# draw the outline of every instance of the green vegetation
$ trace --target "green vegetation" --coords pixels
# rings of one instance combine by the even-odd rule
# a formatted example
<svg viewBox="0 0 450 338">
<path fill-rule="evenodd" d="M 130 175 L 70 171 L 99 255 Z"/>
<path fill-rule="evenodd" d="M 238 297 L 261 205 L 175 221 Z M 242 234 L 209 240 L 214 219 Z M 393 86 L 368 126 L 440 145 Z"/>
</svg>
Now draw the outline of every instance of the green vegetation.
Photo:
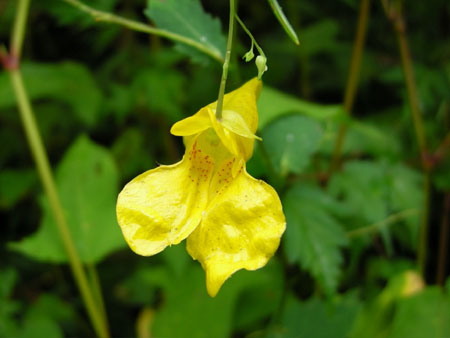
<svg viewBox="0 0 450 338">
<path fill-rule="evenodd" d="M 39 0 L 0 0 L 0 158 L 0 337 L 61 337 L 66 336 L 133 337 L 367 337 L 414 338 L 450 336 L 449 220 L 450 208 L 450 3 L 444 0 L 422 1 L 382 0 L 301 0 L 237 1 L 237 16 L 230 14 L 228 1 L 186 0 Z M 226 282 L 215 299 L 207 295 L 202 268 L 186 252 L 183 242 L 153 257 L 139 257 L 127 247 L 116 220 L 115 207 L 118 191 L 132 178 L 149 169 L 178 161 L 184 152 L 182 140 L 169 134 L 171 125 L 217 99 L 222 78 L 228 92 L 264 71 L 264 86 L 259 99 L 259 140 L 247 171 L 277 188 L 288 224 L 275 258 L 259 271 L 239 271 Z M 235 20 L 228 74 L 221 76 L 227 48 L 229 19 Z"/>
</svg>

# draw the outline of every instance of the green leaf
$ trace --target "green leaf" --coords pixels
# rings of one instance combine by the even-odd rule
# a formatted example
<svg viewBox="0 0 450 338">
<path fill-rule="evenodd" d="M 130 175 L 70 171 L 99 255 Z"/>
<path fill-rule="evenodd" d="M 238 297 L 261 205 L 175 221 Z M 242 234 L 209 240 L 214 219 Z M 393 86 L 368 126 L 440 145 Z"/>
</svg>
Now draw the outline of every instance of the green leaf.
<svg viewBox="0 0 450 338">
<path fill-rule="evenodd" d="M 267 279 L 271 277 L 265 269 L 256 272 L 240 271 L 224 284 L 218 295 L 214 298 L 209 297 L 206 291 L 204 272 L 198 264 L 191 264 L 190 268 L 184 275 L 177 278 L 169 275 L 163 287 L 165 303 L 156 313 L 152 330 L 152 335 L 159 337 L 184 337 L 188 331 L 190 337 L 194 338 L 207 337 L 227 337 L 231 336 L 233 313 L 240 293 L 247 289 L 251 289 L 259 285 L 267 283 Z"/>
<path fill-rule="evenodd" d="M 326 20 L 321 20 L 305 27 L 302 31 L 302 47 L 300 48 L 301 52 L 306 54 L 309 56 L 313 56 L 318 53 L 328 52 L 332 52 L 333 50 L 338 44 L 337 36 L 339 31 L 339 27 L 338 23 L 334 20 L 330 19 L 324 19 Z"/>
<path fill-rule="evenodd" d="M 298 113 L 319 120 L 324 121 L 335 118 L 340 118 L 343 114 L 343 108 L 339 105 L 324 105 L 308 102 L 297 98 L 297 97 L 283 93 L 267 86 L 264 86 L 258 101 L 259 121 L 259 129 L 263 129 L 268 122 L 282 115 L 290 113 Z"/>
<path fill-rule="evenodd" d="M 4 268 L 0 269 L 0 305 L 0 336 L 3 337 L 8 336 L 12 336 L 17 328 L 13 319 L 14 315 L 19 311 L 20 307 L 19 303 L 17 301 L 10 299 L 15 285 L 17 281 L 17 274 L 15 270 L 9 267 L 5 269 Z"/>
<path fill-rule="evenodd" d="M 450 296 L 438 287 L 426 287 L 420 276 L 415 271 L 411 270 L 397 275 L 390 279 L 387 286 L 383 290 L 373 301 L 368 303 L 360 313 L 352 331 L 350 337 L 361 337 L 374 338 L 383 337 L 396 338 L 409 337 L 413 338 L 430 337 L 446 337 L 450 335 L 450 323 L 448 319 L 450 315 Z"/>
<path fill-rule="evenodd" d="M 68 105 L 79 120 L 88 126 L 92 126 L 98 121 L 101 105 L 102 95 L 89 70 L 84 66 L 80 64 L 72 62 L 64 62 L 60 63 L 47 64 L 39 63 L 23 63 L 21 66 L 22 73 L 29 98 L 33 100 L 51 99 Z M 15 96 L 12 90 L 8 74 L 4 71 L 0 76 L 0 109 L 13 108 L 16 104 Z M 66 112 L 62 110 L 60 116 L 64 116 Z"/>
<path fill-rule="evenodd" d="M 235 329 L 248 331 L 253 328 L 257 329 L 264 325 L 264 321 L 280 308 L 284 290 L 283 266 L 277 260 L 272 258 L 264 269 L 264 270 L 256 272 L 255 275 L 251 273 L 247 273 L 248 277 L 253 279 L 260 278 L 259 284 L 255 283 L 252 287 L 248 287 L 241 295 L 238 300 L 234 313 Z"/>
<path fill-rule="evenodd" d="M 352 210 L 352 214 L 360 215 L 366 223 L 373 223 L 382 220 L 388 216 L 389 207 L 387 202 L 388 196 L 388 190 L 386 178 L 386 165 L 382 163 L 367 161 L 352 161 L 346 163 L 342 171 L 333 176 L 328 186 L 328 190 L 332 196 L 341 197 Z"/>
<path fill-rule="evenodd" d="M 354 226 L 348 228 L 354 229 L 383 221 L 392 214 L 407 210 L 416 210 L 419 215 L 422 207 L 422 176 L 414 170 L 401 164 L 392 165 L 384 162 L 364 161 L 350 161 L 345 164 L 341 172 L 334 174 L 328 185 L 328 190 L 331 195 L 342 200 L 346 206 L 352 222 L 348 223 Z M 392 229 L 399 239 L 413 249 L 417 240 L 419 218 L 415 216 L 410 218 L 405 218 L 404 222 L 408 225 L 406 232 L 404 228 Z M 387 245 L 389 245 L 391 230 L 383 226 L 380 230 Z"/>
<path fill-rule="evenodd" d="M 0 172 L 0 208 L 9 209 L 22 199 L 30 190 L 36 182 L 36 176 L 34 170 L 28 169 L 23 169 L 21 170 L 4 170 Z"/>
<path fill-rule="evenodd" d="M 283 176 L 287 175 L 290 172 L 300 174 L 309 164 L 310 158 L 316 151 L 322 138 L 322 129 L 319 123 L 305 116 L 291 115 L 279 118 L 265 127 L 262 133 L 263 140 L 263 145 L 265 148 L 274 168 Z"/>
<path fill-rule="evenodd" d="M 432 337 L 450 337 L 450 298 L 448 294 L 444 294 L 438 287 L 429 287 L 421 292 L 405 299 L 401 299 L 398 303 L 391 330 L 388 338 L 400 338 L 407 337 L 411 338 Z"/>
<path fill-rule="evenodd" d="M 118 176 L 116 166 L 111 156 L 107 150 L 89 140 L 86 136 L 80 136 L 68 150 L 56 171 L 56 181 L 61 201 L 73 241 L 82 261 L 88 263 L 96 263 L 113 251 L 126 245 L 124 241 L 115 217 L 115 207 L 118 190 L 117 185 Z M 11 247 L 38 260 L 58 262 L 67 262 L 67 257 L 62 245 L 53 216 L 50 210 L 47 200 L 43 201 L 43 216 L 40 228 L 36 233 L 20 242 L 11 244 Z"/>
<path fill-rule="evenodd" d="M 298 37 L 295 31 L 292 27 L 285 15 L 282 9 L 277 0 L 268 0 L 272 10 L 276 17 L 288 36 L 289 36 L 294 43 L 298 45 L 299 43 Z"/>
<path fill-rule="evenodd" d="M 286 233 L 283 238 L 285 251 L 290 262 L 298 262 L 302 268 L 310 272 L 319 282 L 327 294 L 332 294 L 336 289 L 340 272 L 340 266 L 342 262 L 342 257 L 340 249 L 347 244 L 347 240 L 341 224 L 335 218 L 330 211 L 330 202 L 327 202 L 328 196 L 317 187 L 302 184 L 293 186 L 282 200 L 287 222 L 287 228 Z"/>
<path fill-rule="evenodd" d="M 175 122 L 183 117 L 181 105 L 184 103 L 184 89 L 185 79 L 180 73 L 169 68 L 155 68 L 142 69 L 135 78 L 132 85 L 133 90 L 137 104 L 145 106 L 152 112 L 156 114 L 162 113 L 168 118 L 170 122 Z"/>
<path fill-rule="evenodd" d="M 186 37 L 196 41 L 214 53 L 223 57 L 225 53 L 226 40 L 221 31 L 220 21 L 211 17 L 209 14 L 205 13 L 199 0 L 149 0 L 144 14 L 155 23 L 157 27 Z M 210 60 L 193 47 L 177 43 L 177 47 L 179 50 L 193 58 L 193 60 L 201 62 L 207 62 Z"/>
<path fill-rule="evenodd" d="M 347 295 L 342 298 L 337 300 L 332 303 L 316 298 L 312 298 L 302 303 L 292 296 L 288 298 L 284 307 L 280 325 L 269 337 L 297 337 L 320 338 L 329 338 L 327 337 L 342 338 L 347 337 L 358 312 L 360 307 L 358 299 L 353 295 Z"/>
<path fill-rule="evenodd" d="M 397 160 L 401 155 L 401 148 L 400 141 L 394 130 L 390 130 L 385 126 L 379 126 L 370 121 L 349 119 L 347 126 L 347 132 L 342 147 L 341 153 L 350 156 L 358 156 L 362 154 L 370 154 L 379 158 L 387 158 Z M 339 126 L 337 123 L 327 124 L 326 135 L 320 151 L 328 155 L 332 155 L 338 134 Z"/>
<path fill-rule="evenodd" d="M 224 285 L 216 297 L 212 298 L 207 294 L 205 282 L 205 274 L 199 264 L 189 259 L 186 264 L 181 275 L 166 264 L 156 266 L 145 263 L 136 269 L 133 275 L 129 276 L 121 286 L 120 293 L 125 301 L 131 300 L 144 306 L 154 302 L 158 294 L 163 300 L 156 309 L 154 320 L 150 330 L 152 336 L 159 337 L 184 337 L 188 331 L 190 337 L 194 338 L 205 337 L 227 337 L 231 335 L 233 322 L 237 321 L 239 326 L 245 326 L 270 314 L 280 303 L 282 291 L 282 269 L 280 265 L 272 261 L 263 269 L 256 271 L 240 271 L 234 274 Z M 254 313 L 247 313 L 255 310 L 248 303 L 243 304 L 246 300 L 261 307 Z M 178 245 L 179 249 L 185 250 L 183 245 Z M 236 312 L 238 304 L 243 307 Z M 236 315 L 245 317 L 237 319 Z"/>
</svg>

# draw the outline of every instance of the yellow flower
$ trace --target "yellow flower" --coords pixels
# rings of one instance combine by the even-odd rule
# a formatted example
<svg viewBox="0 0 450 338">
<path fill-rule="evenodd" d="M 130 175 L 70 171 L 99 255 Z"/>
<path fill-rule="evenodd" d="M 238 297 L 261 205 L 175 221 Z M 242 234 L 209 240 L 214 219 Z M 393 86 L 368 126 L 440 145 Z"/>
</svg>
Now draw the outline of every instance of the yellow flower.
<svg viewBox="0 0 450 338">
<path fill-rule="evenodd" d="M 254 179 L 246 171 L 245 162 L 252 156 L 258 117 L 256 103 L 261 87 L 261 81 L 253 79 L 234 91 L 224 96 L 223 113 L 219 121 L 215 116 L 217 101 L 205 107 L 194 115 L 178 122 L 171 129 L 172 134 L 184 137 L 186 152 L 182 160 L 174 165 L 163 165 L 139 175 L 126 185 L 119 195 L 117 203 L 117 217 L 124 236 L 131 249 L 140 255 L 149 256 L 159 253 L 170 245 L 179 243 L 187 238 L 187 250 L 194 260 L 199 260 L 206 273 L 207 292 L 214 298 L 224 282 L 236 271 L 242 269 L 253 270 L 263 267 L 275 252 L 285 228 L 285 220 L 278 195 L 272 187 L 262 181 Z"/>
</svg>

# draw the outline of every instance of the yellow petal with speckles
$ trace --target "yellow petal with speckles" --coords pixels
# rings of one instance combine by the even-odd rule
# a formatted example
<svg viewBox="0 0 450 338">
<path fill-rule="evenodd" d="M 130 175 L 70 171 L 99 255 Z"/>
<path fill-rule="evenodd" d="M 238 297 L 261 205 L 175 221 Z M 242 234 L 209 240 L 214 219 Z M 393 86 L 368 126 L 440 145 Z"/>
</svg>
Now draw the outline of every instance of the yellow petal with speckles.
<svg viewBox="0 0 450 338">
<path fill-rule="evenodd" d="M 264 266 L 279 246 L 280 238 L 285 229 L 285 220 L 282 210 L 281 203 L 275 190 L 267 184 L 250 176 L 243 168 L 230 184 L 222 189 L 210 203 L 198 227 L 187 239 L 187 250 L 194 259 L 199 260 L 206 273 L 207 291 L 213 298 L 227 278 L 240 269 L 254 270 Z"/>
<path fill-rule="evenodd" d="M 126 185 L 119 195 L 116 208 L 118 222 L 121 227 L 124 236 L 131 249 L 138 254 L 146 256 L 157 254 L 169 245 L 177 244 L 186 238 L 200 222 L 202 213 L 207 206 L 209 185 L 214 164 L 212 160 L 201 155 L 201 151 L 195 141 L 181 161 L 176 164 L 168 166 L 162 166 L 139 175 Z"/>
</svg>

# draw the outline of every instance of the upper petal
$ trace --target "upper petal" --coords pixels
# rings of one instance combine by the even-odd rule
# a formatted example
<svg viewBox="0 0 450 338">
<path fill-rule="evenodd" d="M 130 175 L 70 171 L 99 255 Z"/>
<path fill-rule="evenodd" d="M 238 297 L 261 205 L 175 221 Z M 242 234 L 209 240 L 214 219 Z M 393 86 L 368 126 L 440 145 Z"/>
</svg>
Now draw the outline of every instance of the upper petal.
<svg viewBox="0 0 450 338">
<path fill-rule="evenodd" d="M 237 89 L 225 95 L 224 94 L 223 107 L 223 111 L 228 110 L 236 112 L 241 116 L 248 128 L 253 134 L 256 132 L 258 123 L 258 115 L 256 102 L 259 96 L 262 86 L 262 82 L 256 78 L 253 78 Z M 211 109 L 215 110 L 217 106 L 217 101 L 208 105 Z"/>
<path fill-rule="evenodd" d="M 125 238 L 132 250 L 139 254 L 147 256 L 153 255 L 163 250 L 166 246 L 179 243 L 191 233 L 199 223 L 207 204 L 209 184 L 213 169 L 212 159 L 201 158 L 200 150 L 196 146 L 194 141 L 181 162 L 174 165 L 168 166 L 162 166 L 139 175 L 126 185 L 119 195 L 116 208 L 117 218 Z"/>
<path fill-rule="evenodd" d="M 269 259 L 275 252 L 278 247 L 281 236 L 285 229 L 285 220 L 282 210 L 281 203 L 275 190 L 267 184 L 250 176 L 244 168 L 226 188 L 218 192 L 206 210 L 201 222 L 192 234 L 187 238 L 187 250 L 193 258 L 200 261 L 206 273 L 207 290 L 211 296 L 215 296 L 226 279 L 239 269 L 255 270 L 265 265 Z"/>
<path fill-rule="evenodd" d="M 211 122 L 208 113 L 207 109 L 203 108 L 192 116 L 186 118 L 182 120 L 175 123 L 172 127 L 170 132 L 176 136 L 188 136 L 197 134 L 211 127 Z"/>
</svg>

